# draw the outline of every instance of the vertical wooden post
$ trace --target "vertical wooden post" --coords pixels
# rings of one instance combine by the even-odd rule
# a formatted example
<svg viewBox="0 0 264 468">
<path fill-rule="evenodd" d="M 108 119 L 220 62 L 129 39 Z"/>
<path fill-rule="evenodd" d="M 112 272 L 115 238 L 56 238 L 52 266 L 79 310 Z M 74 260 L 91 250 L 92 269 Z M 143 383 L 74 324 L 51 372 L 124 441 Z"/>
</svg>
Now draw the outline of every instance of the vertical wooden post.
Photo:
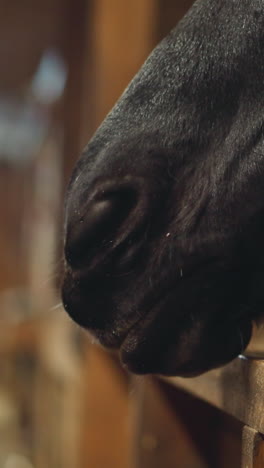
<svg viewBox="0 0 264 468">
<path fill-rule="evenodd" d="M 69 102 L 72 107 L 70 118 L 73 126 L 68 122 L 69 133 L 67 153 L 76 151 L 78 147 L 84 145 L 110 109 L 145 59 L 154 45 L 155 30 L 157 18 L 156 13 L 156 0 L 135 0 L 131 3 L 120 0 L 90 0 L 89 7 L 85 7 L 83 14 L 89 14 L 89 18 L 80 20 L 84 32 L 76 31 L 81 39 L 81 56 L 76 43 L 72 50 L 72 66 L 81 68 L 72 71 L 70 84 L 74 87 L 69 95 Z M 95 345 L 89 344 L 87 340 L 84 374 L 84 390 L 83 397 L 85 404 L 82 420 L 83 427 L 81 444 L 82 462 L 81 467 L 101 468 L 105 466 L 109 468 L 133 468 L 131 460 L 131 425 L 130 398 L 128 384 L 122 370 L 117 362 L 113 361 L 111 356 Z M 80 62 L 73 57 L 76 52 L 81 58 Z M 73 160 L 73 154 L 69 159 Z"/>
<path fill-rule="evenodd" d="M 159 381 L 154 378 L 145 378 L 141 380 L 136 380 L 136 388 L 138 405 L 137 422 L 138 431 L 137 431 L 135 444 L 136 448 L 136 468 L 171 468 L 175 467 L 194 468 L 208 468 L 208 464 L 202 450 L 199 449 L 186 424 L 178 413 L 179 406 L 183 403 L 176 401 L 172 402 L 164 388 Z M 193 423 L 196 427 L 199 413 L 193 416 L 194 420 Z"/>
<path fill-rule="evenodd" d="M 122 0 L 94 0 L 94 14 L 93 21 L 94 47 L 93 51 L 94 57 L 94 74 L 96 125 L 100 123 L 110 109 L 121 94 L 126 86 L 143 63 L 155 44 L 156 40 L 157 12 L 157 0 L 133 0 L 133 2 L 125 2 Z"/>
<path fill-rule="evenodd" d="M 64 165 L 63 169 L 65 184 L 66 187 L 75 162 L 79 156 L 85 140 L 91 136 L 93 125 L 93 118 L 92 99 L 88 98 L 92 90 L 92 76 L 91 53 L 92 50 L 90 22 L 92 13 L 90 0 L 71 0 L 66 11 L 68 17 L 65 23 L 65 31 L 64 52 L 66 63 L 68 67 L 68 77 L 63 107 L 60 116 L 63 120 L 64 140 Z M 86 108 L 91 117 L 85 119 L 85 125 L 86 131 L 84 136 L 83 134 L 84 120 L 83 116 L 84 108 Z"/>
<path fill-rule="evenodd" d="M 84 411 L 82 415 L 82 425 L 81 448 L 82 459 L 81 468 L 100 468 L 104 467 L 111 468 L 130 468 L 129 461 L 131 457 L 131 451 L 130 447 L 131 439 L 129 419 L 129 386 L 127 376 L 121 372 L 118 364 L 110 354 L 106 354 L 102 349 L 96 346 L 89 345 L 86 350 L 86 363 L 84 373 L 82 398 L 84 402 Z"/>
</svg>

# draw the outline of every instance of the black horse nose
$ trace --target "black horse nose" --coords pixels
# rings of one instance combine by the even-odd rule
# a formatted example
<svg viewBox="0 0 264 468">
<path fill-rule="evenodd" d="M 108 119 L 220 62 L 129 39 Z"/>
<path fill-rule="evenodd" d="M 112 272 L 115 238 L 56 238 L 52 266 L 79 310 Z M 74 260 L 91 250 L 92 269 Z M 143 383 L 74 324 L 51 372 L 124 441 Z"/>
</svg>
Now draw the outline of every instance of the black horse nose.
<svg viewBox="0 0 264 468">
<path fill-rule="evenodd" d="M 79 206 L 75 203 L 67 207 L 67 217 L 65 251 L 65 257 L 67 262 L 71 267 L 76 268 L 89 264 L 93 258 L 104 251 L 109 251 L 116 247 L 130 235 L 141 222 L 143 212 L 142 207 L 144 204 L 144 194 L 142 197 L 142 184 L 138 180 L 128 179 L 123 181 L 106 181 L 97 183 L 91 194 L 87 196 L 87 200 Z"/>
</svg>

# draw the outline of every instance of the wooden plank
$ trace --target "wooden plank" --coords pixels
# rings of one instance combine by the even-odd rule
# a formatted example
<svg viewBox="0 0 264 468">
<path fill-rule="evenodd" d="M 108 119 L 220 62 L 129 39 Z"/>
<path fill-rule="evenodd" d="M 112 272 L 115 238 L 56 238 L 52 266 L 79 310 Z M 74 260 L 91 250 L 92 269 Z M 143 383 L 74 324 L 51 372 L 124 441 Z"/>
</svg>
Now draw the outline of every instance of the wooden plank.
<svg viewBox="0 0 264 468">
<path fill-rule="evenodd" d="M 90 13 L 91 4 L 90 0 L 76 0 L 75 2 L 71 2 L 69 7 L 64 14 L 66 16 L 65 20 L 64 41 L 63 45 L 64 55 L 68 69 L 68 76 L 66 90 L 63 105 L 59 110 L 59 118 L 63 121 L 64 135 L 64 151 L 63 166 L 64 184 L 67 185 L 74 165 L 79 156 L 84 144 L 85 139 L 91 138 L 93 122 L 93 102 L 91 98 L 91 92 L 92 68 L 91 63 L 92 43 L 90 29 L 91 14 Z M 83 136 L 84 118 L 83 113 L 85 108 L 90 117 L 85 119 L 85 125 L 86 131 Z"/>
<path fill-rule="evenodd" d="M 132 2 L 124 2 L 120 0 L 77 0 L 68 11 L 69 18 L 67 35 L 68 39 L 64 45 L 66 60 L 69 70 L 65 102 L 63 110 L 65 133 L 64 175 L 67 183 L 73 166 L 82 149 L 140 67 L 154 46 L 157 41 L 156 34 L 157 12 L 156 5 L 158 0 L 136 0 Z"/>
<path fill-rule="evenodd" d="M 262 435 L 253 429 L 247 426 L 245 426 L 243 430 L 242 443 L 243 441 L 242 454 L 242 468 L 263 468 L 264 464 L 264 444 L 263 435 Z"/>
<path fill-rule="evenodd" d="M 138 70 L 157 41 L 156 34 L 156 25 L 158 20 L 157 11 L 157 0 L 135 0 L 132 2 L 125 2 L 122 0 L 94 0 L 94 16 L 93 20 L 94 28 L 94 46 L 95 88 L 96 116 L 95 120 L 97 126 L 101 121 L 105 115 L 111 108 L 121 93 Z"/>
<path fill-rule="evenodd" d="M 66 125 L 67 138 L 65 146 L 65 173 L 67 178 L 74 159 L 81 148 L 88 140 L 140 66 L 154 45 L 153 32 L 156 19 L 155 10 L 156 0 L 136 0 L 132 2 L 125 2 L 121 0 L 79 0 L 84 6 L 76 12 L 72 31 L 76 25 L 77 37 L 73 45 L 69 44 L 69 54 L 70 72 L 67 91 L 66 114 L 68 118 Z M 129 388 L 119 365 L 115 364 L 110 355 L 96 346 L 88 344 L 85 350 L 87 358 L 83 376 L 85 409 L 82 418 L 82 437 L 80 451 L 82 455 L 82 467 L 103 468 L 131 468 L 131 416 Z M 77 27 L 78 15 L 81 27 Z"/>
<path fill-rule="evenodd" d="M 231 415 L 260 432 L 264 434 L 264 361 L 260 360 L 248 359 L 244 357 L 239 357 L 227 365 L 219 369 L 211 371 L 198 377 L 192 378 L 172 378 L 166 379 L 172 384 L 208 402 Z"/>
<path fill-rule="evenodd" d="M 136 389 L 138 405 L 138 415 L 136 441 L 135 447 L 136 455 L 136 468 L 171 468 L 175 467 L 194 468 L 209 468 L 209 465 L 196 445 L 188 428 L 178 413 L 178 409 L 179 403 L 182 404 L 182 400 L 172 402 L 165 390 L 155 379 L 149 378 L 145 378 L 134 381 Z"/>
<path fill-rule="evenodd" d="M 81 448 L 82 460 L 81 467 L 102 468 L 102 467 L 113 468 L 130 468 L 131 444 L 130 425 L 129 392 L 128 381 L 118 365 L 114 361 L 109 353 L 105 353 L 104 350 L 95 346 L 89 346 L 87 350 L 87 357 L 84 371 L 83 382 L 83 396 L 85 409 L 81 417 L 82 427 Z"/>
<path fill-rule="evenodd" d="M 136 422 L 135 443 L 135 458 L 133 467 L 140 468 L 172 468 L 176 467 L 193 468 L 232 468 L 240 466 L 241 454 L 241 442 L 242 424 L 208 404 L 185 393 L 171 385 L 154 378 L 135 378 L 134 379 L 135 390 L 132 395 L 137 405 L 135 418 Z"/>
</svg>

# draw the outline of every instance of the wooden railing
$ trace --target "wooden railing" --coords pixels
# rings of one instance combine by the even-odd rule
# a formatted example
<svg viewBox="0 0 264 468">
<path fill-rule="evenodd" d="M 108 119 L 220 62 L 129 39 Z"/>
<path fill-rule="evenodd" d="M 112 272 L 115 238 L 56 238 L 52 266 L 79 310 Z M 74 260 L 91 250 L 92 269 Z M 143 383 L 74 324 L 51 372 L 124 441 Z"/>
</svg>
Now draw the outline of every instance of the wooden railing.
<svg viewBox="0 0 264 468">
<path fill-rule="evenodd" d="M 136 433 L 137 459 L 136 468 L 170 468 L 174 467 L 185 468 L 257 468 L 264 467 L 264 360 L 250 359 L 242 356 L 225 366 L 194 378 L 143 378 L 136 382 L 138 405 L 137 435 Z"/>
</svg>

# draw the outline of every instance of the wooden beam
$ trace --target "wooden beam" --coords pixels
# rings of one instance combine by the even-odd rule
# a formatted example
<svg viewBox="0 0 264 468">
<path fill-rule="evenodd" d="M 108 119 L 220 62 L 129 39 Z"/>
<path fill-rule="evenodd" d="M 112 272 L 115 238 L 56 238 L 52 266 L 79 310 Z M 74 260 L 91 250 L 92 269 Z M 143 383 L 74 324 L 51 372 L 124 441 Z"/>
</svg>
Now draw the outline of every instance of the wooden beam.
<svg viewBox="0 0 264 468">
<path fill-rule="evenodd" d="M 240 466 L 241 454 L 241 442 L 242 424 L 208 404 L 187 394 L 170 385 L 154 378 L 134 378 L 136 390 L 133 395 L 137 402 L 137 430 L 135 434 L 136 458 L 135 468 L 168 468 L 172 467 L 197 468 L 232 468 Z"/>
<path fill-rule="evenodd" d="M 258 360 L 250 359 L 243 357 L 239 357 L 227 365 L 219 369 L 211 371 L 198 377 L 186 379 L 182 378 L 170 378 L 166 380 L 172 384 L 211 404 L 233 416 L 237 419 L 250 426 L 259 432 L 264 433 L 264 360 Z"/>
<path fill-rule="evenodd" d="M 157 40 L 156 33 L 156 27 L 158 19 L 157 12 L 157 0 L 135 0 L 132 2 L 125 2 L 122 0 L 94 0 L 94 54 L 95 76 L 96 126 L 98 125 L 113 105 L 129 82 L 140 67 L 154 46 Z"/>
<path fill-rule="evenodd" d="M 77 11 L 72 28 L 72 33 L 76 27 L 77 36 L 69 50 L 70 75 L 68 85 L 65 112 L 66 118 L 65 172 L 67 179 L 78 150 L 86 143 L 140 66 L 154 45 L 154 31 L 157 18 L 155 11 L 156 0 L 136 0 L 132 2 L 125 2 L 121 0 L 83 0 L 83 7 Z M 87 358 L 83 376 L 85 409 L 82 418 L 82 437 L 80 451 L 82 455 L 82 467 L 103 468 L 130 468 L 132 435 L 129 387 L 122 371 L 109 354 L 96 346 L 87 343 L 85 351 Z M 77 29 L 78 17 L 81 22 Z"/>
<path fill-rule="evenodd" d="M 169 398 L 165 388 L 156 380 L 151 378 L 139 379 L 135 378 L 136 395 L 138 407 L 137 414 L 137 432 L 135 435 L 135 450 L 136 468 L 163 468 L 176 467 L 193 468 L 208 468 L 206 461 L 196 445 L 187 427 L 178 412 L 178 407 L 183 401 L 179 398 L 173 401 Z"/>
<path fill-rule="evenodd" d="M 100 468 L 104 467 L 111 468 L 130 468 L 131 447 L 130 446 L 131 441 L 130 426 L 129 390 L 127 378 L 122 373 L 110 354 L 95 346 L 88 346 L 86 351 L 87 355 L 83 378 L 83 398 L 85 410 L 82 415 L 81 446 L 80 452 L 82 457 L 81 468 Z"/>
</svg>

